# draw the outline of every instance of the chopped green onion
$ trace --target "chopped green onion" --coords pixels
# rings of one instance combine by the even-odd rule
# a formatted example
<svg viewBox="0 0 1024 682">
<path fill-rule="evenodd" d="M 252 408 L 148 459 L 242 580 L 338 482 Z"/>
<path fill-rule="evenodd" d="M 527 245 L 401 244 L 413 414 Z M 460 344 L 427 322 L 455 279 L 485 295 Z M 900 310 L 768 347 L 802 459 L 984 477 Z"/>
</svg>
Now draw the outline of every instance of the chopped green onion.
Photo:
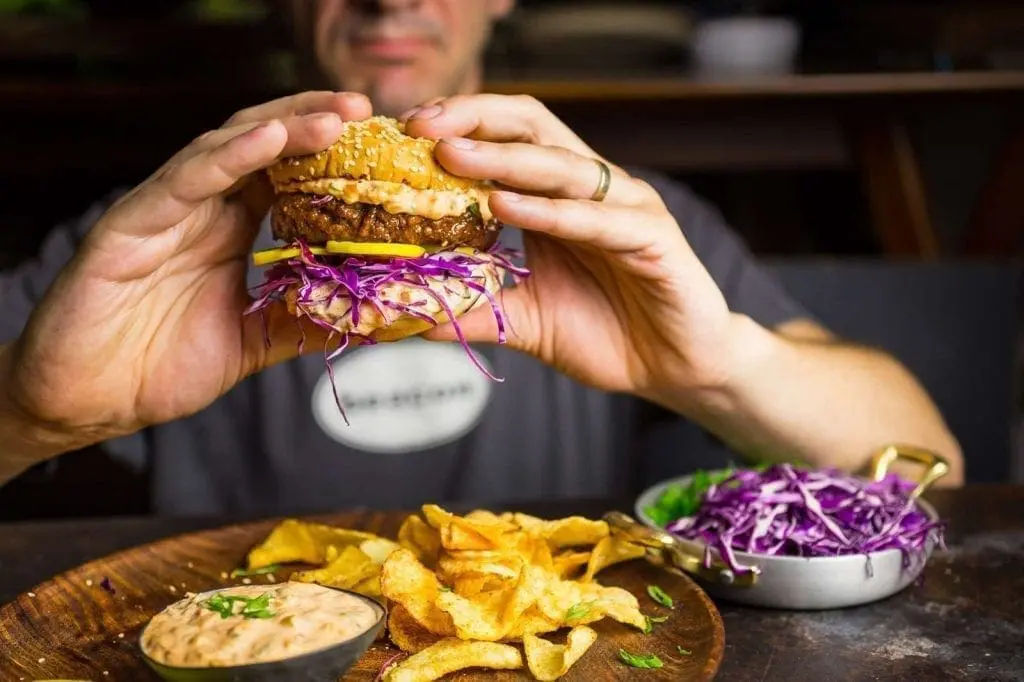
<svg viewBox="0 0 1024 682">
<path fill-rule="evenodd" d="M 278 571 L 281 568 L 279 564 L 273 564 L 264 567 L 248 570 L 250 569 L 236 569 L 231 572 L 230 576 L 232 579 L 238 577 L 245 577 L 257 575 L 264 575 L 274 573 Z"/>
<path fill-rule="evenodd" d="M 259 597 L 251 598 L 239 596 L 216 594 L 200 604 L 204 607 L 219 614 L 223 619 L 235 615 L 240 615 L 245 618 L 256 618 L 263 619 L 272 617 L 276 614 L 269 610 L 270 593 L 265 593 Z M 236 614 L 234 606 L 237 602 L 242 604 L 242 610 Z"/>
<path fill-rule="evenodd" d="M 592 607 L 595 602 L 590 601 L 588 602 L 582 602 L 574 605 L 568 609 L 564 619 L 566 623 L 571 623 L 586 618 L 590 613 Z"/>
<path fill-rule="evenodd" d="M 627 665 L 635 668 L 652 669 L 662 668 L 663 662 L 654 654 L 633 654 L 621 648 L 618 653 L 620 660 Z"/>
<path fill-rule="evenodd" d="M 674 608 L 674 600 L 657 585 L 648 585 L 647 588 L 648 595 L 657 603 L 668 608 Z"/>
</svg>

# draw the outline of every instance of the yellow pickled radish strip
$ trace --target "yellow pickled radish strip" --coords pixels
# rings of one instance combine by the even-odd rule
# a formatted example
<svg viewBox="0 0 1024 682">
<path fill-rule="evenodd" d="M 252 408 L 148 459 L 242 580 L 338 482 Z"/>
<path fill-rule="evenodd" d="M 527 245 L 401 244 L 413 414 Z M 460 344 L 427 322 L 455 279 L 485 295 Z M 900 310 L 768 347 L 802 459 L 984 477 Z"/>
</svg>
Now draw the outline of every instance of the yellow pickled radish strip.
<svg viewBox="0 0 1024 682">
<path fill-rule="evenodd" d="M 266 265 L 298 256 L 301 250 L 297 247 L 285 247 L 281 248 L 276 248 L 255 252 L 253 254 L 253 261 L 256 266 Z M 327 251 L 322 247 L 315 247 L 309 247 L 309 250 L 315 255 L 324 255 Z"/>
<path fill-rule="evenodd" d="M 424 247 L 416 245 L 396 243 L 356 242 L 341 241 L 328 241 L 326 245 L 327 253 L 334 254 L 368 255 L 381 256 L 404 257 L 415 258 L 423 255 L 427 252 Z"/>
<path fill-rule="evenodd" d="M 448 247 L 444 247 L 437 245 L 424 246 L 426 252 L 431 254 L 449 251 L 452 251 L 468 255 L 476 255 L 480 251 L 473 247 L 463 246 L 454 248 Z"/>
</svg>

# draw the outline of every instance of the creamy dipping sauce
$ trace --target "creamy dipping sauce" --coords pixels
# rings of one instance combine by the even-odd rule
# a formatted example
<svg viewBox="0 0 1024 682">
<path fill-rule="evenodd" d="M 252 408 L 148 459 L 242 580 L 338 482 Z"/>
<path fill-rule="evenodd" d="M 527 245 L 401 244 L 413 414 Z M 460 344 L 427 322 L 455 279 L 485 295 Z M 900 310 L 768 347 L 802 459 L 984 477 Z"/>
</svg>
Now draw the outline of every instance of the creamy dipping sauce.
<svg viewBox="0 0 1024 682">
<path fill-rule="evenodd" d="M 377 624 L 383 611 L 354 595 L 309 583 L 289 582 L 269 586 L 253 585 L 220 590 L 213 594 L 192 595 L 171 605 L 152 619 L 142 635 L 141 644 L 144 653 L 158 663 L 178 667 L 224 667 L 278 661 L 318 651 L 354 638 Z"/>
</svg>

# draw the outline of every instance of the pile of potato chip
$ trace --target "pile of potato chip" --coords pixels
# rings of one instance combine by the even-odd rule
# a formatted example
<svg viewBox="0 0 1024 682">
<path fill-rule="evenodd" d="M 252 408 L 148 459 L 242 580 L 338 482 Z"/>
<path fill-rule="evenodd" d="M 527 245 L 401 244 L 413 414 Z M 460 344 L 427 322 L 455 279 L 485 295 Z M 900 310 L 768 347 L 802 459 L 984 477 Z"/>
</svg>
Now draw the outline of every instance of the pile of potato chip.
<svg viewBox="0 0 1024 682">
<path fill-rule="evenodd" d="M 643 556 L 644 550 L 612 535 L 606 522 L 579 517 L 545 520 L 518 513 L 494 514 L 480 509 L 460 517 L 434 505 L 424 505 L 421 515 L 409 515 L 399 530 L 397 543 L 373 534 L 292 520 L 283 521 L 248 557 L 248 569 L 254 570 L 275 564 L 302 562 L 319 568 L 293 573 L 290 579 L 346 589 L 385 600 L 389 610 L 388 633 L 392 643 L 411 656 L 387 668 L 382 678 L 388 682 L 425 682 L 465 668 L 520 669 L 525 665 L 536 679 L 544 681 L 561 678 L 597 639 L 596 631 L 586 626 L 607 617 L 641 630 L 649 626 L 636 597 L 624 589 L 599 585 L 593 578 L 606 567 Z M 570 627 L 564 644 L 557 644 L 539 636 Z"/>
</svg>

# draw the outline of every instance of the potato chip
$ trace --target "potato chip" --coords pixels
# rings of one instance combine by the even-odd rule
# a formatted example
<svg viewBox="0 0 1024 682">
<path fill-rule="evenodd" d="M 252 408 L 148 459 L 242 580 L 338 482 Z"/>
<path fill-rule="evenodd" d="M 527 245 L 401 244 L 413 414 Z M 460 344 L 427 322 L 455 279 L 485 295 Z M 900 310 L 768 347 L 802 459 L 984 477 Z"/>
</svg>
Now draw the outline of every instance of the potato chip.
<svg viewBox="0 0 1024 682">
<path fill-rule="evenodd" d="M 441 547 L 439 532 L 427 524 L 420 516 L 410 515 L 403 522 L 398 532 L 398 541 L 401 546 L 414 552 L 419 560 L 425 565 L 432 567 L 436 563 Z"/>
<path fill-rule="evenodd" d="M 615 536 L 610 535 L 600 540 L 592 551 L 584 576 L 580 579 L 584 582 L 590 582 L 598 572 L 610 566 L 623 562 L 640 558 L 644 556 L 645 550 L 642 546 L 625 541 Z"/>
<path fill-rule="evenodd" d="M 428 631 L 417 622 L 402 605 L 396 604 L 390 610 L 387 623 L 388 632 L 392 643 L 402 650 L 408 653 L 415 653 L 435 644 L 444 638 Z"/>
<path fill-rule="evenodd" d="M 383 672 L 385 681 L 426 682 L 466 668 L 515 669 L 527 665 L 536 680 L 554 680 L 563 676 L 592 645 L 598 635 L 586 625 L 610 618 L 643 631 L 648 625 L 635 596 L 622 589 L 600 585 L 595 578 L 606 567 L 643 556 L 644 549 L 613 537 L 606 522 L 578 517 L 548 520 L 517 513 L 496 514 L 479 508 L 460 517 L 436 505 L 423 505 L 421 513 L 408 516 L 401 525 L 396 542 L 367 533 L 290 520 L 280 523 L 248 559 L 253 566 L 300 561 L 319 567 L 292 575 L 293 579 L 353 590 L 380 600 L 388 609 L 387 638 L 411 657 Z M 571 630 L 563 645 L 539 637 L 568 626 Z M 525 657 L 515 644 L 522 643 Z"/>
<path fill-rule="evenodd" d="M 570 581 L 556 581 L 547 582 L 544 593 L 538 601 L 537 606 L 544 617 L 551 621 L 570 626 L 589 624 L 600 620 L 604 617 L 604 613 L 597 605 L 598 596 L 590 592 L 585 592 L 581 583 Z"/>
<path fill-rule="evenodd" d="M 591 551 L 570 551 L 561 552 L 553 557 L 553 571 L 560 579 L 571 579 L 583 567 L 589 563 L 591 555 Z"/>
<path fill-rule="evenodd" d="M 356 545 L 366 540 L 375 539 L 379 536 L 364 532 L 332 527 L 327 525 L 304 522 L 293 519 L 286 519 L 276 526 L 262 544 L 252 549 L 247 557 L 248 569 L 252 570 L 272 565 L 299 562 L 315 565 L 323 565 L 328 563 L 327 553 L 329 547 L 335 547 L 335 552 L 349 545 Z"/>
<path fill-rule="evenodd" d="M 646 619 L 639 609 L 639 603 L 635 596 L 623 589 L 615 587 L 607 587 L 594 583 L 584 583 L 573 581 L 560 581 L 548 584 L 544 594 L 538 602 L 538 606 L 545 617 L 572 626 L 589 624 L 600 620 L 607 616 L 619 622 L 631 625 L 641 630 L 646 630 Z"/>
<path fill-rule="evenodd" d="M 465 550 L 488 550 L 500 547 L 502 535 L 518 530 L 515 525 L 501 520 L 471 520 L 450 513 L 436 505 L 423 505 L 422 512 L 428 524 L 439 531 L 442 548 L 450 551 Z"/>
<path fill-rule="evenodd" d="M 313 583 L 343 589 L 352 589 L 363 581 L 379 576 L 382 567 L 372 560 L 366 553 L 354 546 L 347 546 L 339 553 L 337 557 L 323 568 L 293 573 L 290 579 L 298 582 Z"/>
<path fill-rule="evenodd" d="M 525 563 L 523 559 L 513 554 L 504 556 L 485 559 L 464 558 L 459 554 L 450 554 L 442 557 L 438 562 L 437 571 L 441 580 L 451 584 L 460 577 L 490 577 L 507 580 L 517 580 Z"/>
<path fill-rule="evenodd" d="M 485 668 L 495 670 L 506 670 L 521 669 L 523 665 L 522 655 L 515 646 L 493 642 L 474 642 L 455 639 L 445 639 L 413 655 L 387 670 L 384 675 L 384 682 L 431 682 L 453 672 L 469 668 Z"/>
<path fill-rule="evenodd" d="M 464 515 L 464 518 L 469 521 L 479 521 L 485 523 L 489 523 L 496 524 L 505 523 L 501 517 L 487 510 L 480 509 L 476 509 Z"/>
<path fill-rule="evenodd" d="M 595 545 L 602 539 L 609 536 L 610 531 L 606 522 L 602 520 L 591 520 L 583 517 L 575 516 L 556 520 L 543 521 L 541 526 L 531 528 L 531 532 L 536 532 L 546 539 L 551 547 L 557 549 L 571 547 L 591 546 Z"/>
<path fill-rule="evenodd" d="M 383 596 L 381 586 L 380 574 L 379 573 L 353 586 L 352 590 L 366 596 L 382 600 Z"/>
<path fill-rule="evenodd" d="M 565 675 L 568 671 L 596 641 L 597 633 L 588 626 L 573 627 L 567 636 L 566 644 L 562 645 L 553 643 L 534 635 L 526 635 L 523 639 L 524 651 L 528 668 L 533 676 L 541 682 L 551 682 Z"/>
<path fill-rule="evenodd" d="M 382 565 L 391 553 L 400 548 L 400 545 L 391 540 L 379 536 L 374 538 L 365 540 L 358 545 L 360 550 L 370 558 L 375 564 Z"/>
<path fill-rule="evenodd" d="M 521 641 L 524 636 L 530 634 L 540 634 L 553 632 L 563 627 L 561 618 L 554 620 L 547 618 L 536 604 L 525 611 L 506 633 L 502 641 Z"/>
<path fill-rule="evenodd" d="M 420 563 L 413 552 L 403 548 L 392 553 L 384 563 L 381 575 L 381 589 L 385 597 L 404 606 L 412 617 L 422 626 L 436 635 L 450 636 L 455 634 L 455 629 L 450 616 L 435 605 L 441 592 L 441 585 L 436 575 Z"/>
<path fill-rule="evenodd" d="M 471 639 L 487 641 L 497 641 L 506 637 L 507 633 L 524 612 L 537 601 L 543 592 L 546 583 L 544 571 L 535 567 L 526 566 L 516 582 L 505 588 L 471 598 L 453 591 L 440 594 L 436 605 L 451 616 L 457 636 L 461 639 Z"/>
</svg>

